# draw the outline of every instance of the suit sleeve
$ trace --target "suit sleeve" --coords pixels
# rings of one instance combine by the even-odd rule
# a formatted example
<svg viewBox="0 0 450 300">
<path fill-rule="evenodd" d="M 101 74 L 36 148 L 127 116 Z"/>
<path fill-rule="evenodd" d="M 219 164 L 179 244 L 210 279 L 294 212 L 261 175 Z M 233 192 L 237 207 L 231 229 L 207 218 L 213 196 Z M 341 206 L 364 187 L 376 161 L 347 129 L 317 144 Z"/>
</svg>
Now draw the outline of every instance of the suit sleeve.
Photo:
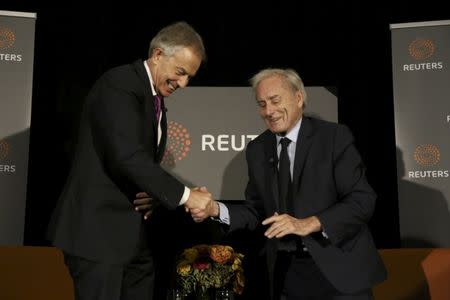
<svg viewBox="0 0 450 300">
<path fill-rule="evenodd" d="M 335 184 L 337 195 L 337 201 L 330 207 L 318 215 L 318 216 L 327 235 L 332 244 L 350 249 L 357 238 L 358 233 L 366 226 L 373 213 L 375 206 L 376 194 L 368 183 L 365 174 L 365 167 L 359 154 L 353 142 L 353 136 L 348 128 L 338 124 L 334 138 L 333 161 L 333 168 Z"/>
<path fill-rule="evenodd" d="M 262 206 L 262 197 L 257 193 L 254 165 L 255 164 L 254 159 L 255 155 L 250 154 L 255 152 L 253 142 L 250 142 L 247 147 L 246 154 L 246 159 L 248 167 L 248 174 L 249 178 L 245 192 L 245 198 L 246 200 L 244 204 L 233 205 L 233 204 L 228 205 L 230 216 L 230 232 L 239 229 L 245 229 L 254 230 L 260 222 L 260 218 L 262 207 L 258 208 L 258 205 Z M 260 176 L 263 174 L 257 174 Z"/>
<path fill-rule="evenodd" d="M 145 191 L 155 199 L 168 208 L 176 208 L 184 192 L 184 186 L 156 163 L 154 158 L 144 147 L 144 126 L 152 126 L 152 124 L 144 125 L 144 99 L 138 97 L 137 92 L 127 88 L 119 87 L 117 83 L 112 82 L 112 78 L 106 77 L 98 87 L 96 96 L 90 106 L 90 112 L 89 116 L 95 148 L 101 158 L 106 171 L 120 188 L 122 183 L 132 185 L 139 191 Z"/>
</svg>

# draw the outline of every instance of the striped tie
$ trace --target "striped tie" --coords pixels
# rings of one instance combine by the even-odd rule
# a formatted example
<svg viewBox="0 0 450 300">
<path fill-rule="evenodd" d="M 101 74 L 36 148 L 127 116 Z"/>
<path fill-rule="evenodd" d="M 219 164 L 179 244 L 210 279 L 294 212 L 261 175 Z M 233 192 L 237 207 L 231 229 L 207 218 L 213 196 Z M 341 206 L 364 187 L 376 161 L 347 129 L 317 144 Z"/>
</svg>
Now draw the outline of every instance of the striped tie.
<svg viewBox="0 0 450 300">
<path fill-rule="evenodd" d="M 158 122 L 160 117 L 161 111 L 161 97 L 159 95 L 155 95 L 155 101 L 154 106 L 155 104 L 155 109 L 157 120 Z"/>
</svg>

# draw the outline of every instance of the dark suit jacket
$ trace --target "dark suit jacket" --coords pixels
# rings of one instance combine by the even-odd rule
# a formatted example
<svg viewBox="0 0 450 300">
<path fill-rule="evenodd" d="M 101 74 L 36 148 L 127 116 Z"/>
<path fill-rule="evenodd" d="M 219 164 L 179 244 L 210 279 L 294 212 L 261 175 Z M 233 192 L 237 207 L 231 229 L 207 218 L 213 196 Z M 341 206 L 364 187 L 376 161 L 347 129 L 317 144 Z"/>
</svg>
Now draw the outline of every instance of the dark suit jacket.
<svg viewBox="0 0 450 300">
<path fill-rule="evenodd" d="M 376 196 L 365 177 L 365 169 L 361 159 L 353 143 L 353 136 L 345 126 L 312 118 L 303 117 L 297 143 L 293 180 L 293 192 L 294 214 L 297 219 L 317 215 L 329 239 L 325 239 L 320 233 L 310 235 L 302 239 L 316 263 L 331 283 L 341 292 L 350 293 L 369 288 L 386 278 L 386 271 L 379 256 L 367 224 L 374 210 Z M 244 228 L 255 229 L 262 220 L 278 211 L 277 163 L 276 138 L 270 131 L 266 131 L 248 144 L 246 155 L 248 165 L 249 181 L 246 191 L 247 205 L 229 205 L 231 231 Z M 270 273 L 272 275 L 276 257 L 276 243 L 271 240 L 266 243 L 266 251 Z"/>
<path fill-rule="evenodd" d="M 149 78 L 141 59 L 132 64 L 118 67 L 106 72 L 95 84 L 87 97 L 82 115 L 78 143 L 71 171 L 63 191 L 49 225 L 48 236 L 54 245 L 71 254 L 92 260 L 118 263 L 127 261 L 135 253 L 144 232 L 142 214 L 135 211 L 132 203 L 137 192 L 145 191 L 160 203 L 162 207 L 173 209 L 178 205 L 184 191 L 184 186 L 159 166 L 164 153 L 166 141 L 167 125 L 164 105 L 162 112 L 162 137 L 158 148 L 157 143 L 157 126 Z"/>
</svg>

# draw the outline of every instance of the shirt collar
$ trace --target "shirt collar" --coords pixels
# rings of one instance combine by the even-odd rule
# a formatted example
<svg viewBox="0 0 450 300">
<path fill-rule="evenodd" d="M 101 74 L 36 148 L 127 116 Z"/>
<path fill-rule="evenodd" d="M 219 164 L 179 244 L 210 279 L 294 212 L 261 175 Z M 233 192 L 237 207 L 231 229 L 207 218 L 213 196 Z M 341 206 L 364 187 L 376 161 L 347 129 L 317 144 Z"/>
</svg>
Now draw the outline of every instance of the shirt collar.
<svg viewBox="0 0 450 300">
<path fill-rule="evenodd" d="M 155 92 L 154 84 L 150 70 L 146 60 L 144 60 L 144 66 L 145 68 L 150 81 L 151 91 L 152 89 L 152 95 L 155 96 L 157 95 L 156 90 Z"/>
<path fill-rule="evenodd" d="M 300 118 L 300 119 L 295 125 L 289 132 L 287 132 L 285 136 L 282 136 L 278 134 L 276 134 L 277 144 L 278 145 L 281 139 L 281 138 L 286 137 L 294 143 L 297 143 L 298 134 L 301 126 L 302 120 L 302 118 Z"/>
</svg>

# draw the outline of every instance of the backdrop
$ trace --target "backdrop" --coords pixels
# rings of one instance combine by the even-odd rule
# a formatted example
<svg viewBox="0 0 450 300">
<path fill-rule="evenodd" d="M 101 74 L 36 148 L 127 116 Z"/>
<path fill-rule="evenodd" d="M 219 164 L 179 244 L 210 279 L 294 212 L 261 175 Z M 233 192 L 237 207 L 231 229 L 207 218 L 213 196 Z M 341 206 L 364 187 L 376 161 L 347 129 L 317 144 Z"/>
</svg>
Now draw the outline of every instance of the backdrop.
<svg viewBox="0 0 450 300">
<path fill-rule="evenodd" d="M 31 103 L 33 70 L 35 23 L 36 14 L 30 13 L 20 13 L 0 11 L 0 93 L 1 97 L 0 106 L 0 237 L 0 245 L 21 245 L 23 241 L 28 170 L 29 134 L 31 114 Z"/>
<path fill-rule="evenodd" d="M 396 130 L 399 216 L 402 245 L 406 247 L 450 247 L 450 141 L 449 137 L 450 109 L 450 20 L 429 22 L 396 24 L 391 25 L 392 33 L 393 74 L 394 90 L 395 125 Z"/>
<path fill-rule="evenodd" d="M 45 244 L 44 234 L 49 218 L 68 172 L 78 125 L 79 111 L 88 90 L 101 73 L 112 67 L 146 57 L 150 39 L 162 26 L 177 20 L 187 20 L 204 36 L 209 61 L 191 82 L 191 86 L 232 87 L 247 86 L 249 77 L 264 67 L 291 67 L 298 71 L 308 86 L 335 86 L 339 92 L 339 122 L 348 125 L 355 135 L 357 145 L 367 166 L 369 181 L 378 195 L 375 213 L 370 224 L 377 246 L 387 248 L 400 246 L 398 216 L 396 155 L 392 81 L 392 69 L 390 24 L 396 23 L 450 19 L 450 11 L 442 8 L 445 1 L 430 0 L 422 5 L 413 5 L 405 1 L 328 2 L 316 1 L 285 1 L 281 0 L 260 5 L 249 10 L 228 1 L 197 4 L 192 2 L 172 3 L 153 3 L 147 6 L 111 6 L 96 8 L 81 6 L 44 8 L 37 2 L 28 5 L 18 2 L 2 3 L 2 9 L 37 13 L 32 116 L 31 123 L 29 173 L 25 230 L 25 244 Z"/>
</svg>

